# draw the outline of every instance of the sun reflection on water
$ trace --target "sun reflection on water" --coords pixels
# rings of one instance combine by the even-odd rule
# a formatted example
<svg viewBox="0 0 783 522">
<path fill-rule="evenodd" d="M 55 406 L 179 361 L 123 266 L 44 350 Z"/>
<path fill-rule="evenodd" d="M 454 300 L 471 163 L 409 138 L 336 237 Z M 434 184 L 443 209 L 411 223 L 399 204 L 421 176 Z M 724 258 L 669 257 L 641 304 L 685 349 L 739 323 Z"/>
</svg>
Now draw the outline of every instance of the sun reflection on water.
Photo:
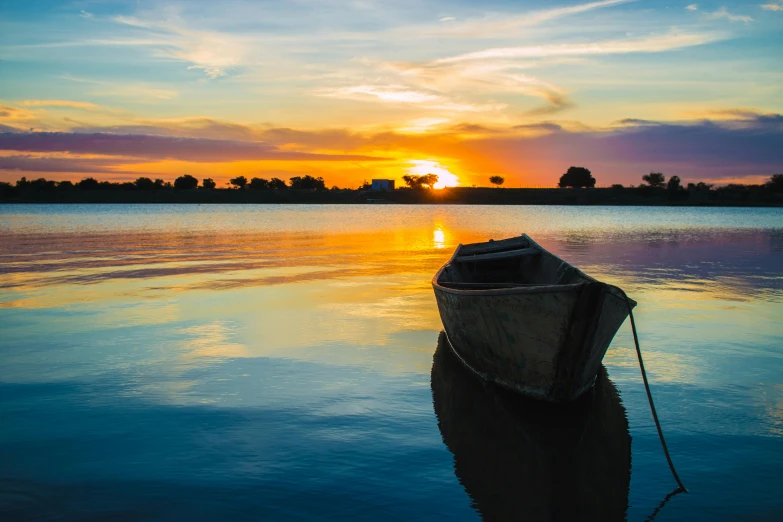
<svg viewBox="0 0 783 522">
<path fill-rule="evenodd" d="M 440 228 L 436 228 L 433 232 L 433 236 L 434 248 L 441 249 L 445 247 L 445 235 L 444 231 Z"/>
</svg>

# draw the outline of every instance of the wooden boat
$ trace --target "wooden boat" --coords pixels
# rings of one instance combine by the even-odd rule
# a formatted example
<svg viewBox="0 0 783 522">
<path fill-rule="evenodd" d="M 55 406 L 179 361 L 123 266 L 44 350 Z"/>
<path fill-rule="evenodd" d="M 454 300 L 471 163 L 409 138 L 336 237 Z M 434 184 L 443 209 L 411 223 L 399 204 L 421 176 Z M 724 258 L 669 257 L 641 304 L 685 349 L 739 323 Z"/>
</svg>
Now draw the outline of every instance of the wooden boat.
<svg viewBox="0 0 783 522">
<path fill-rule="evenodd" d="M 431 378 L 433 404 L 443 441 L 454 457 L 454 472 L 484 521 L 522 520 L 531 521 L 624 521 L 628 505 L 631 470 L 631 441 L 626 414 L 618 393 L 603 367 L 599 370 L 594 388 L 567 405 L 555 406 L 522 396 L 481 380 L 462 365 L 441 334 L 434 357 Z"/>
<path fill-rule="evenodd" d="M 625 295 L 619 288 L 597 281 L 541 247 L 526 235 L 514 238 L 459 246 L 450 260 L 435 275 L 432 282 L 441 318 L 451 347 L 464 364 L 481 377 L 528 396 L 559 403 L 573 401 L 592 386 L 604 355 L 615 334 L 630 312 Z M 629 299 L 631 309 L 636 303 Z"/>
</svg>

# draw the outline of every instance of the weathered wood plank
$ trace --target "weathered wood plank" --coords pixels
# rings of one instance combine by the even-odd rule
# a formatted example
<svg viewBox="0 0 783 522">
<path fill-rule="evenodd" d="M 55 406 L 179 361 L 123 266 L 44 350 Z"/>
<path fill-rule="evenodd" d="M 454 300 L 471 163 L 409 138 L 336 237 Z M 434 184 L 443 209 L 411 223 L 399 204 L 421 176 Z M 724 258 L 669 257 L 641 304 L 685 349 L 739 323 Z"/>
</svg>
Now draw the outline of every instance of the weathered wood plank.
<svg viewBox="0 0 783 522">
<path fill-rule="evenodd" d="M 466 255 L 461 252 L 454 260 L 456 262 L 472 262 L 490 260 L 497 260 L 530 255 L 537 255 L 541 253 L 540 249 L 532 248 L 523 248 L 514 250 L 491 253 L 475 255 Z"/>
</svg>

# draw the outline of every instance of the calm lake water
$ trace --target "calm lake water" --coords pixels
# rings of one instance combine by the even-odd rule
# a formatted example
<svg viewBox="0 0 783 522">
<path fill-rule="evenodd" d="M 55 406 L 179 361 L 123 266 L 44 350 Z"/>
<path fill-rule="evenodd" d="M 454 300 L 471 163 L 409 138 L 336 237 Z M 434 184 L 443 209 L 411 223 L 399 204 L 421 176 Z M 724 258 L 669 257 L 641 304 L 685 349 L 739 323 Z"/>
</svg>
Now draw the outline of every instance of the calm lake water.
<svg viewBox="0 0 783 522">
<path fill-rule="evenodd" d="M 649 411 L 627 322 L 603 359 L 607 370 L 594 392 L 568 411 L 552 411 L 484 386 L 462 370 L 439 340 L 440 320 L 429 280 L 458 244 L 528 233 L 544 246 L 597 278 L 620 286 L 639 303 L 635 313 L 652 390 L 674 462 L 690 493 L 677 495 L 657 512 L 656 520 L 781 520 L 783 511 L 783 212 L 779 209 L 711 209 L 442 206 L 0 205 L 0 518 L 4 520 L 472 520 L 545 520 L 565 517 L 646 520 L 674 487 Z"/>
</svg>

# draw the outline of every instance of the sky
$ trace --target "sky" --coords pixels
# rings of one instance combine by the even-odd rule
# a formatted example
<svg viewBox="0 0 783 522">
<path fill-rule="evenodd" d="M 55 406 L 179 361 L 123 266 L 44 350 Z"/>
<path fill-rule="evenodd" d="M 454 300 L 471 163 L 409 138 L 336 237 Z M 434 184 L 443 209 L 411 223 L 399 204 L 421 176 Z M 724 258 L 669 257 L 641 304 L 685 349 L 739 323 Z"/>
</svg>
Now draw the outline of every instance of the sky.
<svg viewBox="0 0 783 522">
<path fill-rule="evenodd" d="M 489 176 L 503 175 L 507 187 L 552 187 L 569 166 L 589 167 L 600 186 L 637 184 L 651 170 L 688 181 L 759 183 L 783 168 L 783 0 L 690 3 L 653 0 L 545 1 L 312 0 L 238 1 L 25 1 L 0 1 L 0 182 L 21 178 L 131 180 L 141 176 L 171 180 L 186 173 L 224 183 L 233 176 L 286 179 L 307 174 L 324 177 L 327 186 L 354 187 L 371 178 L 401 179 L 404 174 L 437 173 L 450 184 L 489 186 Z"/>
</svg>

